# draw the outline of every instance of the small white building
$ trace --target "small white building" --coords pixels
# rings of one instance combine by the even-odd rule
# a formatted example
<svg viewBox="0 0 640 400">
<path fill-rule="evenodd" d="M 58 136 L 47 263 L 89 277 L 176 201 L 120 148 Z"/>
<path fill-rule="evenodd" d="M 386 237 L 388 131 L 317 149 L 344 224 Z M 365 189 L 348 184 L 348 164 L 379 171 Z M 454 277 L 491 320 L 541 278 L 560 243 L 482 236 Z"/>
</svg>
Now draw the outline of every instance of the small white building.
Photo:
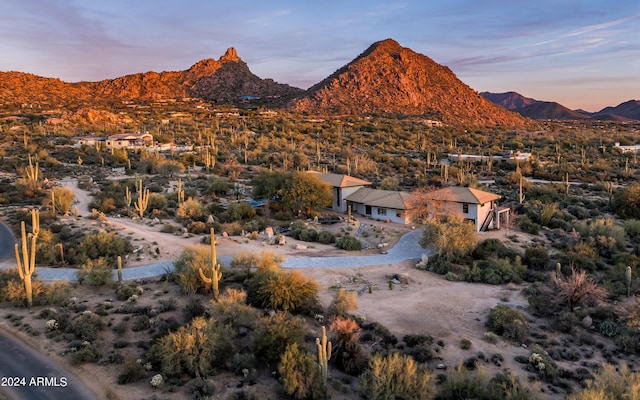
<svg viewBox="0 0 640 400">
<path fill-rule="evenodd" d="M 381 220 L 404 224 L 409 224 L 411 220 L 409 201 L 410 194 L 406 192 L 374 189 L 362 187 L 351 194 L 345 197 L 347 205 L 351 207 L 352 212 L 372 218 L 377 220 Z"/>
<path fill-rule="evenodd" d="M 441 189 L 426 193 L 426 199 L 429 204 L 430 214 L 458 214 L 467 220 L 474 223 L 477 232 L 484 231 L 491 229 L 500 229 L 501 220 L 505 223 L 509 223 L 509 208 L 503 207 L 498 207 L 495 202 L 502 198 L 500 195 L 476 189 L 465 187 L 447 187 Z"/>
<path fill-rule="evenodd" d="M 142 148 L 153 145 L 153 136 L 148 133 L 133 133 L 131 134 L 120 134 L 112 135 L 107 137 L 106 144 L 107 148 L 112 149 L 117 149 L 122 148 L 129 149 Z"/>
</svg>

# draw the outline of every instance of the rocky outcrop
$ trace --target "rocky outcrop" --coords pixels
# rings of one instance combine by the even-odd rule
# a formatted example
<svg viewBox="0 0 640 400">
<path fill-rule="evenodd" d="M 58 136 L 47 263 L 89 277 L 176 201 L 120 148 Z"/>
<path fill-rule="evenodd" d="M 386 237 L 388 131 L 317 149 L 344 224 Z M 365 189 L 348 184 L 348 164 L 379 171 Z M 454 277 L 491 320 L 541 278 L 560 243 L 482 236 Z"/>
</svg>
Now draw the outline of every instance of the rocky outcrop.
<svg viewBox="0 0 640 400">
<path fill-rule="evenodd" d="M 428 57 L 401 46 L 391 38 L 374 44 L 351 62 L 308 90 L 304 97 L 293 101 L 290 105 L 290 109 L 297 112 L 313 114 L 387 114 L 420 115 L 449 124 L 493 125 L 492 124 L 521 126 L 527 123 L 526 119 L 519 115 L 503 109 L 485 99 L 467 85 L 460 81 L 450 69 L 436 63 Z"/>
</svg>

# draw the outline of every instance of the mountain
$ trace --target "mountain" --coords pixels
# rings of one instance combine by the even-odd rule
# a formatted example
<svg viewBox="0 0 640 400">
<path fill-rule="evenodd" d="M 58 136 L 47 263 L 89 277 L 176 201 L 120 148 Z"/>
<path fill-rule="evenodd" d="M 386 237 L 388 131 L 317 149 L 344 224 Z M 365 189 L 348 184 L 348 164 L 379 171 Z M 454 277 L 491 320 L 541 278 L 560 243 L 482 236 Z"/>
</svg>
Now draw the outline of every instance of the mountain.
<svg viewBox="0 0 640 400">
<path fill-rule="evenodd" d="M 481 92 L 480 94 L 481 96 L 498 105 L 509 110 L 513 110 L 525 107 L 540 101 L 534 99 L 523 96 L 516 92 L 510 91 L 512 92 L 499 93 Z"/>
<path fill-rule="evenodd" d="M 239 57 L 234 48 L 229 48 L 219 60 L 211 59 L 201 60 L 185 71 L 153 72 L 138 73 L 96 82 L 67 83 L 55 78 L 45 78 L 18 72 L 0 72 L 0 103 L 19 104 L 23 103 L 56 106 L 82 103 L 93 104 L 117 100 L 140 101 L 183 98 L 188 97 L 199 97 L 213 101 L 236 102 L 242 95 L 257 98 L 279 99 L 284 103 L 304 90 L 284 84 L 279 84 L 270 79 L 261 79 L 250 72 L 246 64 Z"/>
<path fill-rule="evenodd" d="M 633 120 L 640 120 L 640 100 L 629 100 L 631 101 L 624 102 L 614 107 L 607 107 L 596 113 L 593 115 L 597 118 L 603 117 L 607 115 L 613 115 Z"/>
<path fill-rule="evenodd" d="M 483 92 L 479 94 L 494 103 L 504 108 L 518 113 L 525 117 L 532 119 L 577 120 L 583 120 L 587 119 L 602 120 L 625 122 L 636 120 L 640 120 L 640 101 L 636 100 L 632 100 L 622 103 L 615 107 L 607 107 L 598 112 L 593 113 L 582 110 L 571 110 L 564 106 L 556 102 L 540 101 L 525 97 L 515 92 L 497 93 Z"/>
<path fill-rule="evenodd" d="M 589 119 L 590 117 L 581 113 L 569 109 L 556 102 L 546 102 L 539 101 L 521 108 L 512 110 L 528 118 L 535 119 L 569 120 L 574 120 Z"/>
<path fill-rule="evenodd" d="M 401 46 L 394 40 L 388 39 L 375 43 L 352 61 L 322 81 L 308 89 L 304 96 L 293 101 L 290 105 L 290 109 L 296 112 L 315 114 L 389 114 L 420 115 L 446 123 L 457 124 L 490 125 L 495 124 L 522 126 L 528 122 L 525 118 L 499 107 L 482 97 L 476 92 L 458 79 L 450 69 L 435 62 L 428 57 Z"/>
</svg>

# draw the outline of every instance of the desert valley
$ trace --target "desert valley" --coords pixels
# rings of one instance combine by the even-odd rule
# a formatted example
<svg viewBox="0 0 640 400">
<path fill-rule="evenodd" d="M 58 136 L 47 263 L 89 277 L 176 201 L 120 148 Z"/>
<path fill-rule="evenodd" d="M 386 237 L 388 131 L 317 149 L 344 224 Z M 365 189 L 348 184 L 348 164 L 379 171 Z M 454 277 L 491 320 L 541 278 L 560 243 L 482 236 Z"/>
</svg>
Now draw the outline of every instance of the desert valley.
<svg viewBox="0 0 640 400">
<path fill-rule="evenodd" d="M 101 81 L 71 83 L 20 72 L 0 72 L 0 221 L 7 231 L 0 230 L 0 335 L 27 345 L 61 368 L 48 375 L 98 399 L 618 399 L 636 398 L 640 386 L 640 164 L 640 100 L 631 100 L 590 113 L 514 93 L 479 93 L 457 78 L 453 71 L 389 38 L 375 43 L 326 78 L 305 90 L 256 76 L 232 46 L 219 59 L 204 59 L 181 71 L 139 73 Z M 31 399 L 34 392 L 4 363 L 0 368 L 0 399 Z M 48 395 L 73 398 L 64 387 L 55 387 Z"/>
</svg>

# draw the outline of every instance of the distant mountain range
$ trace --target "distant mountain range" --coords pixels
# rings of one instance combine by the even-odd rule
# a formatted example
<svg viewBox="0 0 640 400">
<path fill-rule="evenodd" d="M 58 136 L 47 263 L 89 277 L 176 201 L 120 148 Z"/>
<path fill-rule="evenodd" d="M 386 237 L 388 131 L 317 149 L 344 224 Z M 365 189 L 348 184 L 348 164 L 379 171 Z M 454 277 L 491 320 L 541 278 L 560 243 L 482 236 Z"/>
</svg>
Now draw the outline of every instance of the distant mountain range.
<svg viewBox="0 0 640 400">
<path fill-rule="evenodd" d="M 624 122 L 640 120 L 640 101 L 636 100 L 631 100 L 620 104 L 614 107 L 607 107 L 597 112 L 593 113 L 587 112 L 583 110 L 572 110 L 567 108 L 556 102 L 541 101 L 526 97 L 515 92 L 498 93 L 482 92 L 480 95 L 498 105 L 532 119 L 576 120 L 604 120 Z"/>
<path fill-rule="evenodd" d="M 234 105 L 250 103 L 311 115 L 395 115 L 414 116 L 453 125 L 496 125 L 518 127 L 534 124 L 534 119 L 579 119 L 640 120 L 640 102 L 633 100 L 592 114 L 568 109 L 556 103 L 538 101 L 513 92 L 497 94 L 487 92 L 479 94 L 457 78 L 449 68 L 436 63 L 430 58 L 402 46 L 392 39 L 387 39 L 375 43 L 354 59 L 320 82 L 305 90 L 258 77 L 252 73 L 232 47 L 220 59 L 205 59 L 182 71 L 139 73 L 96 82 L 67 83 L 55 78 L 45 78 L 21 72 L 0 72 L 0 103 L 6 105 L 32 105 L 47 109 L 60 109 L 69 112 L 90 109 L 109 110 L 109 106 L 126 102 L 146 102 L 171 99 L 200 98 L 213 103 Z M 84 113 L 87 114 L 99 119 L 102 113 Z"/>
</svg>

